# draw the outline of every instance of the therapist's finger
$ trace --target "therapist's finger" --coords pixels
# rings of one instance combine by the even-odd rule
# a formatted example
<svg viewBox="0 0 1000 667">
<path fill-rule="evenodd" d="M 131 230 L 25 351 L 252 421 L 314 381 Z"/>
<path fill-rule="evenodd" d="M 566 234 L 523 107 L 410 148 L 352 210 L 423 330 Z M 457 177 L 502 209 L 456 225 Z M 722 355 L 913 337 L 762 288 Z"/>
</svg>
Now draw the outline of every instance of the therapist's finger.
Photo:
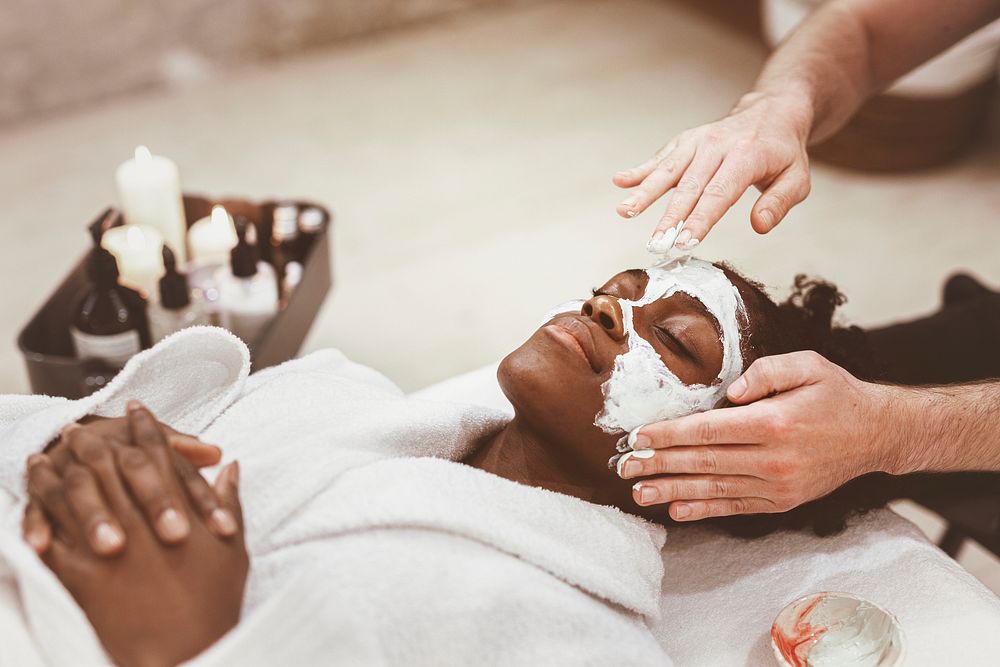
<svg viewBox="0 0 1000 667">
<path fill-rule="evenodd" d="M 717 409 L 642 426 L 633 437 L 633 450 L 658 449 L 672 447 L 706 445 L 754 444 L 764 442 L 758 423 L 761 419 L 766 418 L 770 411 L 763 405 L 752 405 Z"/>
<path fill-rule="evenodd" d="M 668 509 L 669 516 L 677 521 L 692 521 L 715 517 L 748 514 L 773 513 L 783 511 L 776 503 L 765 498 L 755 497 L 745 497 L 686 502 L 673 502 Z"/>
<path fill-rule="evenodd" d="M 656 450 L 642 450 L 625 454 L 618 462 L 617 468 L 619 476 L 625 479 L 670 474 L 754 474 L 760 466 L 761 457 L 769 455 L 757 445 L 713 445 L 702 446 L 674 447 Z M 649 457 L 641 456 L 650 453 L 654 455 Z"/>
<path fill-rule="evenodd" d="M 760 234 L 764 234 L 776 227 L 793 207 L 804 200 L 809 195 L 811 188 L 808 166 L 801 167 L 793 166 L 781 174 L 765 187 L 761 188 L 763 192 L 751 210 L 751 227 Z"/>
<path fill-rule="evenodd" d="M 756 477 L 739 475 L 681 475 L 654 478 L 642 480 L 633 485 L 633 499 L 642 506 L 680 501 L 709 500 L 720 498 L 739 498 L 759 495 L 764 489 L 764 482 Z"/>
<path fill-rule="evenodd" d="M 743 374 L 727 388 L 727 398 L 736 403 L 749 403 L 780 392 L 784 392 L 819 382 L 835 370 L 833 364 L 814 351 L 801 351 L 785 354 L 761 357 L 753 362 Z"/>
<path fill-rule="evenodd" d="M 683 174 L 689 167 L 694 157 L 694 149 L 689 147 L 680 147 L 665 158 L 642 181 L 628 197 L 619 205 L 618 210 L 619 215 L 630 218 L 642 213 L 654 202 L 677 185 Z"/>
<path fill-rule="evenodd" d="M 696 153 L 690 165 L 682 173 L 676 183 L 675 191 L 664 215 L 657 226 L 653 236 L 654 239 L 674 227 L 690 215 L 703 195 L 706 187 L 720 168 L 722 161 L 722 155 L 712 149 L 703 147 Z M 683 247 L 693 241 L 701 241 L 701 236 L 695 236 L 685 227 L 678 235 L 674 245 Z"/>
<path fill-rule="evenodd" d="M 626 188 L 634 187 L 640 183 L 677 148 L 680 142 L 680 137 L 676 137 L 668 142 L 650 158 L 641 164 L 631 168 L 622 170 L 616 173 L 613 178 L 613 183 L 619 187 Z"/>
<path fill-rule="evenodd" d="M 745 191 L 751 186 L 750 177 L 747 173 L 746 158 L 738 153 L 729 155 L 705 187 L 693 210 L 685 219 L 684 229 L 690 233 L 692 239 L 703 239 L 728 210 L 737 202 Z"/>
</svg>

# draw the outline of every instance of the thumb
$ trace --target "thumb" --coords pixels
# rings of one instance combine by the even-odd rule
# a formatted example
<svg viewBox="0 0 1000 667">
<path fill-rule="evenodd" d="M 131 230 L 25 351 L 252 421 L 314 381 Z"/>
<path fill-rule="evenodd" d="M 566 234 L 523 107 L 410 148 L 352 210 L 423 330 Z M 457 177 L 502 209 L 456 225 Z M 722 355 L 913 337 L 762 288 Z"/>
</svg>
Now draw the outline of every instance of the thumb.
<svg viewBox="0 0 1000 667">
<path fill-rule="evenodd" d="M 222 469 L 214 483 L 213 488 L 221 504 L 232 512 L 238 523 L 241 532 L 243 529 L 243 521 L 242 510 L 239 495 L 239 483 L 240 471 L 238 461 L 234 460 Z"/>
<path fill-rule="evenodd" d="M 770 231 L 780 223 L 792 207 L 804 200 L 810 192 L 810 179 L 808 170 L 792 167 L 780 174 L 764 189 L 762 194 L 754 205 L 751 212 L 751 225 L 756 232 L 764 234 Z"/>
<path fill-rule="evenodd" d="M 174 433 L 167 436 L 167 440 L 173 450 L 179 454 L 197 469 L 216 465 L 221 460 L 222 452 L 220 448 L 202 442 L 192 436 Z"/>
<path fill-rule="evenodd" d="M 727 396 L 733 403 L 746 404 L 766 397 L 776 393 L 787 391 L 819 381 L 823 373 L 823 367 L 827 362 L 822 356 L 812 350 L 796 352 L 759 358 L 753 362 L 743 375 L 731 384 L 727 390 Z"/>
</svg>

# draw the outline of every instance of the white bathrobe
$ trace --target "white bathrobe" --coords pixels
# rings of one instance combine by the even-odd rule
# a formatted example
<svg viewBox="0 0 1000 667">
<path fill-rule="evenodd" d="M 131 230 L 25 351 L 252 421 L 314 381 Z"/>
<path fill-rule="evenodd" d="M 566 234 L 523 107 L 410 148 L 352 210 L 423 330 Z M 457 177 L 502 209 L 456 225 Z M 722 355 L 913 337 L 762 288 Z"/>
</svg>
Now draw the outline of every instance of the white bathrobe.
<svg viewBox="0 0 1000 667">
<path fill-rule="evenodd" d="M 249 377 L 246 346 L 222 330 L 202 328 L 183 331 L 135 358 L 106 389 L 79 402 L 46 397 L 0 396 L 0 665 L 104 665 L 108 661 L 80 608 L 20 538 L 26 456 L 43 448 L 62 427 L 86 414 L 119 416 L 128 398 L 143 400 L 164 422 L 223 447 L 225 460 L 240 459 L 241 492 L 252 564 L 241 624 L 191 664 L 206 665 L 412 664 L 416 665 L 523 664 L 671 664 L 648 628 L 658 620 L 664 529 L 610 508 L 519 484 L 458 463 L 477 439 L 501 427 L 507 416 L 478 406 L 411 399 L 377 372 L 350 362 L 337 351 L 323 351 Z"/>
</svg>

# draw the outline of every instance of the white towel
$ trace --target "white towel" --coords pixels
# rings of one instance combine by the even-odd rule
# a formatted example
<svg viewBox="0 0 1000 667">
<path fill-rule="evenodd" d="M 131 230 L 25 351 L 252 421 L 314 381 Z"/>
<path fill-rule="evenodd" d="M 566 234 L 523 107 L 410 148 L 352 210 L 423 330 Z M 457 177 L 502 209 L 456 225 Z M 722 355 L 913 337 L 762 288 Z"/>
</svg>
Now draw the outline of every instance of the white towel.
<svg viewBox="0 0 1000 667">
<path fill-rule="evenodd" d="M 194 663 L 201 665 L 258 664 L 289 660 L 301 664 L 360 663 L 457 664 L 670 664 L 648 627 L 658 616 L 664 530 L 619 511 L 517 484 L 457 463 L 480 438 L 502 426 L 507 415 L 477 406 L 409 399 L 381 375 L 328 350 L 246 378 L 246 350 L 237 340 L 216 330 L 202 329 L 181 333 L 133 361 L 100 395 L 79 401 L 0 398 L 0 446 L 7 450 L 9 434 L 17 434 L 16 451 L 2 452 L 0 474 L 11 500 L 0 507 L 0 580 L 18 586 L 19 646 L 34 645 L 51 664 L 99 664 L 104 658 L 79 608 L 19 538 L 24 456 L 43 447 L 60 427 L 90 411 L 117 415 L 129 397 L 144 400 L 164 421 L 223 447 L 226 459 L 241 460 L 243 500 L 252 565 L 242 623 Z"/>
<path fill-rule="evenodd" d="M 807 533 L 780 533 L 754 540 L 738 539 L 701 525 L 675 526 L 662 552 L 664 571 L 660 621 L 652 630 L 679 665 L 767 665 L 773 662 L 769 644 L 769 626 L 782 607 L 805 594 L 828 590 L 848 592 L 870 599 L 897 615 L 907 638 L 907 665 L 996 665 L 1000 649 L 1000 599 L 933 545 L 911 523 L 890 510 L 879 510 L 853 520 L 847 530 L 835 536 L 820 537 Z M 513 410 L 496 383 L 496 364 L 427 387 L 413 395 L 430 400 L 461 400 L 474 402 L 513 414 Z"/>
</svg>

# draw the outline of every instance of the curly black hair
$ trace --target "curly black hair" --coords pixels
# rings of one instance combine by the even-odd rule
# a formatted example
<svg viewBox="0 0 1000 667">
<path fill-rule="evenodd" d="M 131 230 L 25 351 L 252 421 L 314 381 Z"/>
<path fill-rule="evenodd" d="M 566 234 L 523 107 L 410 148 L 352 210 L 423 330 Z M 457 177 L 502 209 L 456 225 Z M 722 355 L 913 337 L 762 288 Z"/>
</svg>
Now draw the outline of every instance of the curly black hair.
<svg viewBox="0 0 1000 667">
<path fill-rule="evenodd" d="M 747 279 L 728 266 L 722 266 L 740 291 L 750 320 L 743 344 L 744 359 L 747 365 L 759 357 L 808 350 L 814 351 L 862 380 L 873 380 L 882 376 L 882 370 L 862 329 L 855 326 L 838 326 L 833 322 L 836 309 L 847 301 L 833 283 L 801 275 L 796 276 L 791 295 L 780 304 L 772 300 L 761 285 Z M 821 537 L 843 531 L 850 516 L 883 506 L 891 499 L 903 495 L 901 479 L 882 473 L 874 473 L 857 478 L 825 496 L 783 513 L 747 515 L 717 518 L 710 521 L 732 534 L 744 537 L 757 537 L 779 530 L 811 530 Z"/>
</svg>

